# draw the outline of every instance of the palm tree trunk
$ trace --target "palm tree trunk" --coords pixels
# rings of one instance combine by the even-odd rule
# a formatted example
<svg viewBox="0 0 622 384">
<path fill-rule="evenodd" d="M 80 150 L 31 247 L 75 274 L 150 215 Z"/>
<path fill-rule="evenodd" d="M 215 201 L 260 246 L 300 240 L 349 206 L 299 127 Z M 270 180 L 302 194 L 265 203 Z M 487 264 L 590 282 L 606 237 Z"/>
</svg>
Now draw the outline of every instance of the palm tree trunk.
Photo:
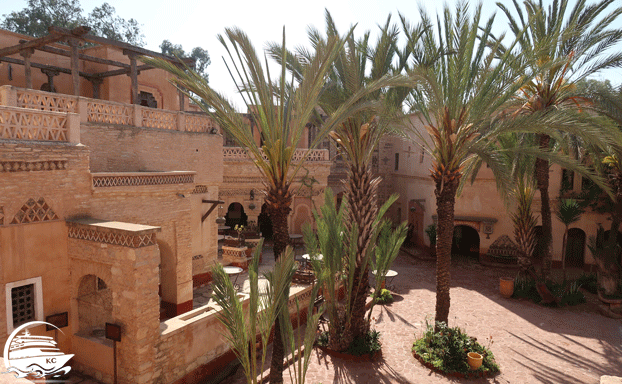
<svg viewBox="0 0 622 384">
<path fill-rule="evenodd" d="M 351 231 L 353 223 L 358 226 L 358 234 L 356 254 L 356 266 L 353 277 L 353 289 L 351 297 L 346 299 L 350 301 L 351 315 L 351 322 L 345 326 L 350 328 L 350 332 L 344 332 L 344 344 L 349 345 L 355 337 L 365 335 L 370 329 L 365 317 L 365 305 L 369 290 L 369 270 L 368 265 L 362 268 L 363 259 L 369 245 L 373 229 L 373 224 L 378 210 L 377 189 L 381 178 L 372 179 L 373 175 L 367 164 L 360 165 L 352 164 L 346 188 L 346 194 L 349 206 L 349 215 L 346 227 Z"/>
<path fill-rule="evenodd" d="M 544 252 L 542 263 L 542 277 L 546 280 L 550 273 L 552 261 L 552 217 L 549 194 L 548 190 L 549 186 L 549 162 L 541 158 L 536 159 L 535 169 L 537 184 L 541 199 L 542 240 L 542 245 Z M 539 145 L 541 149 L 548 150 L 550 139 L 549 135 L 539 135 Z"/>
<path fill-rule="evenodd" d="M 273 224 L 274 242 L 273 249 L 275 260 L 283 253 L 288 243 L 289 239 L 287 220 L 292 200 L 289 190 L 289 185 L 285 185 L 284 187 L 275 189 L 270 189 L 266 201 L 269 214 Z M 283 363 L 285 355 L 285 350 L 281 333 L 280 321 L 278 317 L 275 322 L 271 364 L 270 372 L 269 376 L 271 384 L 279 383 L 283 383 Z"/>
<path fill-rule="evenodd" d="M 454 182 L 447 182 L 442 186 L 438 181 L 435 191 L 437 206 L 438 223 L 437 228 L 436 254 L 437 260 L 436 283 L 436 310 L 435 321 L 448 323 L 448 318 L 450 306 L 450 281 L 451 253 L 454 225 L 454 217 L 455 199 L 458 183 L 456 179 Z M 435 326 L 435 331 L 439 330 Z"/>
</svg>

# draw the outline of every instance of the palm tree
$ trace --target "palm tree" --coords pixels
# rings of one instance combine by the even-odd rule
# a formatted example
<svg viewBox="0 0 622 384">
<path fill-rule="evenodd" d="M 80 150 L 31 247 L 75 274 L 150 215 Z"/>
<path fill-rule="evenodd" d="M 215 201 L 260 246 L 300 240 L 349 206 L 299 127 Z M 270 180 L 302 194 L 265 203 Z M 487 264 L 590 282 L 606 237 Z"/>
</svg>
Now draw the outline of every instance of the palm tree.
<svg viewBox="0 0 622 384">
<path fill-rule="evenodd" d="M 617 53 L 607 56 L 601 54 L 622 41 L 622 30 L 608 28 L 622 12 L 622 7 L 615 8 L 610 13 L 604 14 L 611 4 L 615 4 L 616 0 L 601 0 L 587 7 L 586 0 L 578 0 L 571 10 L 567 0 L 554 1 L 547 10 L 543 6 L 542 1 L 524 0 L 522 8 L 518 1 L 514 0 L 514 10 L 518 18 L 500 2 L 497 4 L 507 16 L 512 33 L 518 38 L 520 46 L 520 56 L 531 63 L 531 70 L 536 76 L 521 89 L 519 104 L 522 113 L 537 113 L 545 115 L 549 113 L 572 112 L 577 110 L 582 101 L 577 95 L 574 83 L 604 68 L 619 67 L 622 63 L 622 53 Z M 542 239 L 545 252 L 543 262 L 542 273 L 545 278 L 549 275 L 552 258 L 552 219 L 549 192 L 549 160 L 539 156 L 535 165 L 535 175 L 541 200 Z M 559 124 L 560 120 L 552 119 L 556 124 L 555 128 L 569 132 L 585 139 L 590 132 L 576 124 Z M 554 145 L 554 139 L 550 134 L 539 132 L 535 137 L 541 150 L 547 151 Z"/>
<path fill-rule="evenodd" d="M 558 220 L 564 224 L 565 230 L 563 238 L 562 257 L 562 268 L 564 272 L 564 281 L 565 279 L 565 272 L 566 250 L 568 238 L 569 226 L 573 223 L 577 222 L 580 218 L 580 217 L 584 212 L 584 210 L 576 199 L 560 199 L 558 205 L 558 209 L 556 213 Z"/>
<path fill-rule="evenodd" d="M 450 308 L 450 262 L 454 220 L 455 199 L 461 182 L 470 175 L 474 177 L 483 160 L 501 177 L 502 161 L 492 145 L 500 132 L 525 125 L 525 121 L 502 119 L 498 114 L 529 78 L 522 73 L 528 73 L 518 60 L 507 51 L 503 53 L 499 51 L 500 45 L 490 43 L 493 16 L 481 25 L 481 4 L 475 8 L 473 15 L 469 15 L 468 5 L 460 2 L 453 13 L 446 5 L 436 33 L 431 29 L 426 30 L 420 42 L 419 50 L 437 57 L 435 61 L 416 66 L 410 73 L 419 84 L 413 90 L 411 96 L 411 110 L 424 125 L 427 133 L 414 128 L 414 133 L 430 154 L 433 164 L 431 175 L 434 182 L 438 216 L 436 250 L 437 263 L 436 288 L 436 322 L 447 322 Z M 422 18 L 429 19 L 422 10 Z"/>
<path fill-rule="evenodd" d="M 318 46 L 313 57 L 303 69 L 302 76 L 297 80 L 287 81 L 285 64 L 281 68 L 280 77 L 275 80 L 264 66 L 247 35 L 238 28 L 227 28 L 224 35 L 218 37 L 229 55 L 228 69 L 262 137 L 262 147 L 257 143 L 251 130 L 241 115 L 224 96 L 213 89 L 203 77 L 193 71 L 175 66 L 161 60 L 145 58 L 144 62 L 162 68 L 175 75 L 173 83 L 187 94 L 231 136 L 244 148 L 262 175 L 266 184 L 266 202 L 274 232 L 274 254 L 277 259 L 285 249 L 289 240 L 287 221 L 292 202 L 291 186 L 310 150 L 315 147 L 330 128 L 330 122 L 322 129 L 314 142 L 310 144 L 301 161 L 294 163 L 294 155 L 305 131 L 305 126 L 314 113 L 324 86 L 325 78 L 337 54 L 342 50 L 344 41 L 337 36 L 329 38 L 322 46 Z M 272 383 L 282 382 L 284 350 L 280 322 L 276 319 L 270 379 Z M 283 43 L 280 52 L 282 64 L 288 61 L 285 46 L 285 32 L 283 32 Z"/>
<path fill-rule="evenodd" d="M 355 259 L 347 263 L 353 282 L 353 290 L 347 300 L 352 312 L 350 320 L 346 324 L 338 343 L 331 343 L 333 347 L 342 350 L 346 349 L 355 337 L 367 334 L 370 325 L 365 318 L 365 305 L 369 290 L 369 265 L 366 261 L 371 250 L 374 226 L 379 206 L 377 190 L 381 179 L 374 176 L 371 170 L 372 155 L 381 138 L 392 130 L 390 115 L 400 114 L 401 103 L 412 83 L 407 77 L 400 75 L 401 67 L 392 65 L 396 52 L 398 29 L 390 23 L 389 16 L 374 46 L 369 41 L 369 31 L 357 40 L 350 34 L 346 39 L 345 47 L 336 58 L 319 104 L 330 117 L 333 130 L 330 135 L 338 145 L 348 166 L 349 171 L 344 195 L 349 207 L 345 224 L 348 234 L 356 227 L 357 239 L 345 239 L 356 247 L 356 253 L 348 256 Z M 309 32 L 310 43 L 316 50 L 340 35 L 330 13 L 326 11 L 326 34 L 312 28 Z M 297 60 L 291 60 L 288 65 L 293 75 L 298 78 L 300 72 L 317 53 L 299 49 L 296 54 Z M 270 51 L 277 53 L 281 47 L 273 44 Z"/>
</svg>

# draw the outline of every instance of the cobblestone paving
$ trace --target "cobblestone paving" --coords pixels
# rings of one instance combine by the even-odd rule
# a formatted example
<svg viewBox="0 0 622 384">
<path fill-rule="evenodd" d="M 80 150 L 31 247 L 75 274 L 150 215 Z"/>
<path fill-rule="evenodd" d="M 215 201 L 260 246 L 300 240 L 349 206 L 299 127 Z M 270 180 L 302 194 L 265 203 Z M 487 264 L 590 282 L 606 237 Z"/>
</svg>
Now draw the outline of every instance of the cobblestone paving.
<svg viewBox="0 0 622 384">
<path fill-rule="evenodd" d="M 601 375 L 622 376 L 622 321 L 604 317 L 598 313 L 594 297 L 588 294 L 588 303 L 572 307 L 548 308 L 530 302 L 503 298 L 498 292 L 499 276 L 514 276 L 515 271 L 485 267 L 467 260 L 455 261 L 452 267 L 450 326 L 460 326 L 486 346 L 486 339 L 492 337 L 493 343 L 491 347 L 502 372 L 493 378 L 473 380 L 450 378 L 434 373 L 413 358 L 411 348 L 414 339 L 423 333 L 426 317 L 433 320 L 435 301 L 435 262 L 431 260 L 418 260 L 401 253 L 393 267 L 400 274 L 394 279 L 396 301 L 391 305 L 375 307 L 373 316 L 375 328 L 381 332 L 382 357 L 374 362 L 357 362 L 345 361 L 325 355 L 320 351 L 314 349 L 306 380 L 308 384 L 351 383 L 556 383 L 564 384 L 598 383 Z M 226 383 L 245 383 L 241 368 Z M 289 382 L 287 372 L 284 381 Z"/>
</svg>

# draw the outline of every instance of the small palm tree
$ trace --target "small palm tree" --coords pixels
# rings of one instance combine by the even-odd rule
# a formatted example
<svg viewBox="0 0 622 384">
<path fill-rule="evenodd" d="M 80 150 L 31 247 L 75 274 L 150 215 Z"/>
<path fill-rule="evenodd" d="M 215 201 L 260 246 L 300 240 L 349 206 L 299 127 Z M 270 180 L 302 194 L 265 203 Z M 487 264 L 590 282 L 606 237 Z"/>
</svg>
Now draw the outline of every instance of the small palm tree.
<svg viewBox="0 0 622 384">
<path fill-rule="evenodd" d="M 622 13 L 622 7 L 618 7 L 606 14 L 607 10 L 616 0 L 601 0 L 587 6 L 585 0 L 577 0 L 571 10 L 568 0 L 554 1 L 546 10 L 541 1 L 527 0 L 521 3 L 514 1 L 514 8 L 511 12 L 503 3 L 497 3 L 508 18 L 511 31 L 519 40 L 520 48 L 519 55 L 529 62 L 535 77 L 522 88 L 518 101 L 522 113 L 538 113 L 543 115 L 576 112 L 583 101 L 578 95 L 574 84 L 604 68 L 619 67 L 622 63 L 622 54 L 615 53 L 605 57 L 602 53 L 622 42 L 622 30 L 609 28 Z M 542 273 L 545 278 L 549 274 L 552 258 L 552 218 L 549 191 L 549 160 L 539 156 L 535 165 L 535 175 L 541 200 L 542 236 L 544 251 L 543 268 Z M 558 118 L 548 119 L 551 128 L 571 133 L 586 140 L 598 139 L 598 129 L 590 122 L 581 125 L 577 119 Z M 555 145 L 555 139 L 544 130 L 536 133 L 536 140 L 542 151 L 548 151 Z M 538 126 L 543 127 L 547 122 L 543 119 Z"/>
<path fill-rule="evenodd" d="M 560 199 L 558 205 L 558 209 L 556 213 L 558 220 L 564 224 L 565 230 L 563 238 L 562 257 L 562 267 L 565 276 L 566 254 L 566 250 L 568 238 L 569 226 L 579 220 L 581 216 L 584 212 L 583 208 L 577 200 L 573 199 Z"/>
<path fill-rule="evenodd" d="M 520 268 L 520 272 L 523 277 L 528 276 L 533 269 L 532 259 L 531 259 L 536 243 L 536 235 L 535 228 L 537 224 L 537 219 L 531 210 L 535 189 L 532 177 L 520 177 L 517 181 L 514 194 L 513 195 L 516 200 L 516 211 L 511 216 L 514 227 L 514 237 L 520 252 L 518 259 Z"/>
</svg>

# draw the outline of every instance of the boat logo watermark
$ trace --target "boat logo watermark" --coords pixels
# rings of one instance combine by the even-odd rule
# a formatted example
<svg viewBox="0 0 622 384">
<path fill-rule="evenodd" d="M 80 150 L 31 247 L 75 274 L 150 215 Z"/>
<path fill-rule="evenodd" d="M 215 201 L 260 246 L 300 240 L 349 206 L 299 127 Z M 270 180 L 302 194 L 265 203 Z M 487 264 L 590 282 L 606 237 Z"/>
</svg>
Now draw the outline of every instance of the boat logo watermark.
<svg viewBox="0 0 622 384">
<path fill-rule="evenodd" d="M 51 377 L 56 378 L 66 374 L 71 370 L 71 367 L 63 367 L 74 355 L 72 354 L 64 354 L 57 346 L 57 342 L 51 337 L 34 335 L 30 333 L 29 328 L 42 325 L 46 325 L 59 329 L 52 324 L 41 321 L 32 321 L 24 324 L 15 329 L 11 334 L 7 340 L 4 349 L 5 365 L 8 367 L 6 373 L 15 373 L 17 378 L 38 378 Z"/>
</svg>

